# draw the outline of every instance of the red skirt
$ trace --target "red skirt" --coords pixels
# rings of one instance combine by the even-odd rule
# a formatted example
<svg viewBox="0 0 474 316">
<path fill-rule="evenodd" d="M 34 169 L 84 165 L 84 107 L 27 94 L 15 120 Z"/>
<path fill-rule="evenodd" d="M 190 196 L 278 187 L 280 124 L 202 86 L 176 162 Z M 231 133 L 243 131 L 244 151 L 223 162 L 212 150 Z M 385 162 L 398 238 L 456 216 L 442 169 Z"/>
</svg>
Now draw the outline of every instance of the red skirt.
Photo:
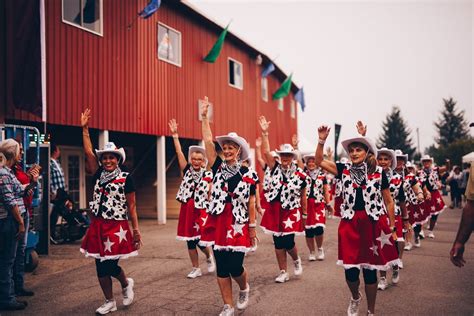
<svg viewBox="0 0 474 316">
<path fill-rule="evenodd" d="M 203 224 L 201 228 L 201 237 L 199 243 L 200 246 L 208 247 L 209 246 L 213 246 L 215 241 L 215 232 L 216 228 L 217 216 L 206 213 L 205 214 L 202 218 Z"/>
<path fill-rule="evenodd" d="M 247 252 L 251 250 L 251 240 L 249 234 L 249 223 L 241 224 L 236 223 L 232 211 L 232 203 L 226 203 L 224 210 L 222 213 L 216 216 L 215 231 L 214 250 L 224 251 Z"/>
<path fill-rule="evenodd" d="M 266 191 L 262 190 L 260 192 L 260 202 L 262 209 L 264 209 L 266 211 L 270 208 L 270 204 L 267 200 L 265 196 L 265 192 Z"/>
<path fill-rule="evenodd" d="M 396 217 L 395 215 L 395 224 L 397 237 L 397 241 L 403 242 L 404 241 L 403 232 L 403 221 L 401 215 L 397 215 Z"/>
<path fill-rule="evenodd" d="M 446 207 L 444 202 L 442 196 L 438 190 L 434 190 L 436 191 L 430 192 L 431 196 L 430 211 L 431 215 L 438 215 L 442 213 L 445 209 Z"/>
<path fill-rule="evenodd" d="M 423 203 L 421 204 L 415 204 L 407 203 L 407 210 L 409 215 L 410 221 L 411 226 L 422 225 L 428 221 L 426 220 L 430 217 L 425 215 L 429 214 L 429 212 L 425 212 L 423 207 Z M 422 212 L 423 209 L 423 214 Z"/>
<path fill-rule="evenodd" d="M 375 221 L 370 218 L 365 211 L 356 211 L 352 219 L 341 219 L 338 230 L 338 265 L 342 265 L 345 269 L 354 268 L 362 269 L 361 268 L 381 270 L 386 270 L 395 264 L 399 264 L 398 254 L 387 220 L 387 216 L 381 216 L 379 220 Z"/>
<path fill-rule="evenodd" d="M 178 222 L 177 231 L 177 239 L 186 241 L 199 239 L 201 236 L 201 229 L 207 215 L 205 209 L 198 209 L 194 207 L 194 199 L 189 199 L 187 203 L 182 203 L 181 205 Z"/>
<path fill-rule="evenodd" d="M 339 217 L 341 217 L 341 205 L 343 201 L 342 196 L 336 196 L 334 200 L 334 216 Z"/>
<path fill-rule="evenodd" d="M 274 201 L 270 203 L 270 207 L 264 214 L 261 221 L 260 225 L 265 233 L 274 235 L 275 236 L 280 236 L 292 234 L 300 235 L 304 234 L 304 231 L 301 218 L 301 212 L 299 208 L 297 209 L 288 210 L 282 209 L 280 201 Z"/>
<path fill-rule="evenodd" d="M 305 228 L 308 229 L 319 227 L 325 227 L 326 220 L 325 211 L 325 203 L 316 203 L 314 198 L 309 198 L 307 202 L 307 216 Z"/>
<path fill-rule="evenodd" d="M 80 251 L 85 254 L 86 257 L 91 257 L 102 260 L 101 261 L 125 258 L 138 255 L 138 253 L 133 243 L 133 237 L 127 220 L 109 220 L 97 217 L 92 219 L 92 221 L 82 241 Z"/>
</svg>

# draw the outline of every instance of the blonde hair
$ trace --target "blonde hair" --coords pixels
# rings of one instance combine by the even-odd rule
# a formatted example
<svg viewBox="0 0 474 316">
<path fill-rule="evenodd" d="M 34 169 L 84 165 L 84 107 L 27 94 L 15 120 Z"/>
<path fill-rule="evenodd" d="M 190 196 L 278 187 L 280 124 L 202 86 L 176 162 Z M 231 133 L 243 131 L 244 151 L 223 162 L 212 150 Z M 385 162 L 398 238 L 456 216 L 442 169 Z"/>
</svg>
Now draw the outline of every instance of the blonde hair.
<svg viewBox="0 0 474 316">
<path fill-rule="evenodd" d="M 20 151 L 20 146 L 18 142 L 13 139 L 10 138 L 0 142 L 0 166 L 3 166 L 14 159 L 19 155 Z"/>
</svg>

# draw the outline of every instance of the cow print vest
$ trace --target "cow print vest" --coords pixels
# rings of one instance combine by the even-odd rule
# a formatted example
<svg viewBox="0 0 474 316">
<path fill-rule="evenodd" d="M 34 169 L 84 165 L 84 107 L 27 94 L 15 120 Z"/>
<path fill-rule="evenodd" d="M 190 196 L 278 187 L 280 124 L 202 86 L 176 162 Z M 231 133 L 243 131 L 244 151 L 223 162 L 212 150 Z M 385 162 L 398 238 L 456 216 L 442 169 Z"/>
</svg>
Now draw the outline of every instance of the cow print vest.
<svg viewBox="0 0 474 316">
<path fill-rule="evenodd" d="M 384 204 L 381 190 L 382 180 L 382 168 L 377 165 L 375 172 L 367 175 L 366 184 L 361 187 L 365 204 L 365 210 L 368 216 L 377 221 L 381 215 L 386 213 L 385 205 Z M 352 179 L 349 169 L 352 163 L 348 163 L 343 170 L 341 179 L 342 185 L 342 192 L 343 202 L 341 205 L 341 216 L 345 219 L 352 219 L 355 213 L 354 209 L 356 197 L 356 189 L 358 186 Z"/>
<path fill-rule="evenodd" d="M 219 167 L 212 181 L 211 198 L 207 212 L 213 215 L 220 215 L 224 210 L 226 201 L 229 196 L 231 198 L 232 208 L 232 213 L 235 219 L 235 222 L 243 224 L 249 221 L 248 212 L 248 202 L 249 204 L 251 186 L 256 184 L 258 181 L 258 176 L 256 172 L 250 168 L 243 174 L 241 173 L 242 167 L 238 173 L 240 180 L 233 192 L 229 192 L 228 182 L 224 180 L 223 174 L 220 167 Z"/>
<path fill-rule="evenodd" d="M 314 180 L 309 174 L 309 170 L 305 172 L 307 176 L 306 179 L 307 186 L 308 198 L 314 198 L 316 203 L 323 203 L 325 202 L 324 193 L 324 181 L 326 177 L 323 172 L 320 171 L 322 170 L 318 170 L 318 172 Z"/>
<path fill-rule="evenodd" d="M 104 219 L 121 220 L 128 220 L 128 209 L 125 191 L 126 178 L 130 174 L 126 172 L 121 172 L 115 179 L 100 186 L 100 178 L 97 179 L 94 188 L 93 199 L 89 204 L 91 212 L 96 216 L 101 215 Z"/>
<path fill-rule="evenodd" d="M 301 207 L 301 203 L 300 199 L 302 190 L 304 186 L 306 179 L 306 175 L 300 167 L 296 167 L 294 172 L 290 174 L 289 178 L 284 179 L 283 173 L 281 169 L 281 165 L 277 161 L 273 172 L 271 176 L 270 186 L 269 190 L 265 194 L 267 201 L 272 202 L 280 195 L 280 200 L 282 208 L 289 210 L 296 209 Z"/>
<path fill-rule="evenodd" d="M 403 184 L 403 189 L 405 193 L 407 202 L 413 205 L 417 205 L 420 204 L 414 191 L 412 187 L 413 183 L 415 183 L 418 181 L 416 176 L 412 173 L 405 174 L 405 178 Z"/>
<path fill-rule="evenodd" d="M 179 202 L 183 203 L 187 203 L 188 199 L 194 199 L 195 208 L 200 209 L 206 209 L 209 205 L 208 197 L 209 195 L 209 184 L 212 180 L 212 171 L 206 170 L 203 168 L 199 171 L 200 175 L 197 179 L 197 181 L 194 180 L 192 166 L 188 164 L 188 168 L 184 175 L 179 189 L 176 198 Z"/>
<path fill-rule="evenodd" d="M 429 173 L 426 172 L 425 169 L 420 170 L 419 174 L 420 180 L 423 183 L 427 181 L 430 184 L 432 191 L 438 190 L 439 174 L 439 168 L 435 167 L 431 169 Z"/>
</svg>

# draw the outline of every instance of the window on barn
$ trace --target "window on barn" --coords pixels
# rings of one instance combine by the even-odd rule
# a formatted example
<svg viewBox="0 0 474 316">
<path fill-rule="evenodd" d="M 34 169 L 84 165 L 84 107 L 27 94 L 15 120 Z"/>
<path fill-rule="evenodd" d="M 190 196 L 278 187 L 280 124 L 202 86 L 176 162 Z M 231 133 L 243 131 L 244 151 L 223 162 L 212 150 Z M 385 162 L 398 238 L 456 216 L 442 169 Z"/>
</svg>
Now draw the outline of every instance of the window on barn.
<svg viewBox="0 0 474 316">
<path fill-rule="evenodd" d="M 103 35 L 103 10 L 102 4 L 103 0 L 62 0 L 62 22 L 78 27 L 90 32 L 94 33 L 98 35 Z"/>
<path fill-rule="evenodd" d="M 241 63 L 233 59 L 229 58 L 228 60 L 229 68 L 229 85 L 236 88 L 243 90 L 243 68 Z"/>
<path fill-rule="evenodd" d="M 279 99 L 278 100 L 278 108 L 280 111 L 284 111 L 284 100 L 285 99 L 281 98 Z"/>
<path fill-rule="evenodd" d="M 296 118 L 296 105 L 294 100 L 291 100 L 291 118 Z"/>
<path fill-rule="evenodd" d="M 266 101 L 267 103 L 268 99 L 268 82 L 266 76 L 265 78 L 261 78 L 261 94 L 262 100 Z"/>
<path fill-rule="evenodd" d="M 181 33 L 178 31 L 168 26 L 158 22 L 158 59 L 168 62 L 177 66 L 181 66 Z"/>
</svg>

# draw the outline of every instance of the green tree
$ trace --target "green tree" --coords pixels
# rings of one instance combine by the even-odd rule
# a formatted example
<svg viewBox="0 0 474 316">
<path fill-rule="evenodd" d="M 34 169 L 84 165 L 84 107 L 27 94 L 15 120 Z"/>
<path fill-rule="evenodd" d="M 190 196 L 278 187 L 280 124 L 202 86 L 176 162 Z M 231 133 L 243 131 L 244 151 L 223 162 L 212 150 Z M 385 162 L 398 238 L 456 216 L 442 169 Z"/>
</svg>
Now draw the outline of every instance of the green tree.
<svg viewBox="0 0 474 316">
<path fill-rule="evenodd" d="M 436 147 L 434 144 L 427 148 L 426 153 L 433 157 L 435 161 L 438 165 L 443 165 L 446 163 L 446 159 L 449 159 L 451 161 L 451 165 L 462 165 L 462 156 L 474 151 L 474 139 L 471 137 L 465 137 L 465 138 L 457 140 L 444 147 L 442 146 Z"/>
<path fill-rule="evenodd" d="M 440 136 L 436 138 L 436 142 L 440 148 L 446 147 L 456 141 L 469 137 L 469 131 L 468 124 L 464 116 L 465 114 L 464 110 L 458 111 L 456 107 L 457 102 L 451 97 L 448 99 L 443 99 L 444 104 L 444 108 L 441 113 L 441 117 L 439 118 L 438 122 L 435 122 L 435 126 Z"/>
<path fill-rule="evenodd" d="M 400 149 L 403 153 L 408 154 L 410 159 L 412 158 L 415 151 L 415 149 L 412 144 L 412 138 L 410 137 L 411 131 L 407 126 L 401 114 L 400 110 L 396 105 L 392 109 L 391 113 L 388 114 L 382 126 L 383 131 L 377 142 L 379 147 L 386 147 L 392 149 Z"/>
</svg>

